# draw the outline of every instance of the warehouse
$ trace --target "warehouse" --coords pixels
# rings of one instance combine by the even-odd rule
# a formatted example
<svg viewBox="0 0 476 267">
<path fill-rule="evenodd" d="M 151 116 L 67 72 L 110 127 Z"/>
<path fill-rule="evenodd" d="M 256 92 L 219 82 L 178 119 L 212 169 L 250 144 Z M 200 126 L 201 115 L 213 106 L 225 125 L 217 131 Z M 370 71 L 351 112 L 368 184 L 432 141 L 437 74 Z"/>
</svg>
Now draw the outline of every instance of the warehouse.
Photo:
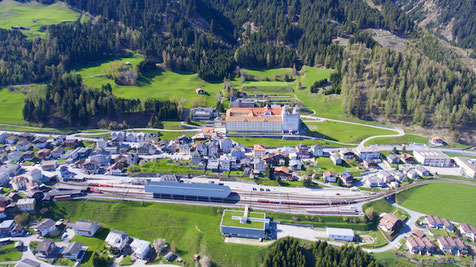
<svg viewBox="0 0 476 267">
<path fill-rule="evenodd" d="M 192 183 L 172 182 L 162 181 L 160 182 L 149 182 L 145 187 L 145 191 L 153 194 L 155 198 L 170 199 L 182 200 L 201 201 L 223 202 L 230 194 L 232 192 L 228 186 L 210 183 Z"/>
<path fill-rule="evenodd" d="M 452 162 L 451 158 L 442 152 L 438 150 L 415 150 L 413 154 L 414 154 L 415 159 L 421 164 L 426 166 L 441 167 L 450 167 L 452 166 Z"/>
<path fill-rule="evenodd" d="M 249 238 L 264 239 L 266 236 L 266 231 L 269 227 L 270 223 L 270 220 L 266 218 L 265 213 L 259 212 L 250 212 L 247 205 L 244 211 L 229 210 L 225 210 L 223 213 L 220 225 L 221 233 L 228 237 L 234 237 Z"/>
<path fill-rule="evenodd" d="M 330 239 L 337 240 L 346 241 L 350 242 L 354 240 L 354 233 L 352 229 L 336 228 L 328 228 L 330 227 L 326 228 L 327 237 Z"/>
</svg>

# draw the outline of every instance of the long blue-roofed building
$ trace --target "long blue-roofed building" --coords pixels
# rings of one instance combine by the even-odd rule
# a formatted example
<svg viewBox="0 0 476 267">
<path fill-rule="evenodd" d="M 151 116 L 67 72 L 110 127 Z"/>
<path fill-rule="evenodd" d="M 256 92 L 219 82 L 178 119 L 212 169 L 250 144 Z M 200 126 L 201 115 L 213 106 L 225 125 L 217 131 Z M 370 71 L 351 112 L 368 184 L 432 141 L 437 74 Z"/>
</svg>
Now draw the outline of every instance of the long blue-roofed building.
<svg viewBox="0 0 476 267">
<path fill-rule="evenodd" d="M 159 181 L 157 182 L 150 182 L 145 185 L 145 191 L 153 194 L 155 198 L 170 199 L 184 200 L 201 201 L 223 201 L 232 193 L 229 187 L 224 185 L 211 183 L 189 183 L 177 182 Z"/>
</svg>

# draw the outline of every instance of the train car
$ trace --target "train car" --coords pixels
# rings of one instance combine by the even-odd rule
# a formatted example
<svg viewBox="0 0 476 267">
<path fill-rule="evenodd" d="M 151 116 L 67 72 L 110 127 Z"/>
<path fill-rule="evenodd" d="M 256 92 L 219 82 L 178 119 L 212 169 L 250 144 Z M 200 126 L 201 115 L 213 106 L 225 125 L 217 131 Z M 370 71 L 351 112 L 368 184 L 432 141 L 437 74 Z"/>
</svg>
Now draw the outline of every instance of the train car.
<svg viewBox="0 0 476 267">
<path fill-rule="evenodd" d="M 102 194 L 102 191 L 98 190 L 94 190 L 90 189 L 89 192 L 92 193 Z"/>
<path fill-rule="evenodd" d="M 258 203 L 266 203 L 266 204 L 271 202 L 268 200 L 258 199 Z"/>
<path fill-rule="evenodd" d="M 97 183 L 90 183 L 87 185 L 97 187 L 100 185 Z"/>
<path fill-rule="evenodd" d="M 69 195 L 66 195 L 62 196 L 56 196 L 55 195 L 54 200 L 64 200 L 71 199 L 71 196 Z"/>
</svg>

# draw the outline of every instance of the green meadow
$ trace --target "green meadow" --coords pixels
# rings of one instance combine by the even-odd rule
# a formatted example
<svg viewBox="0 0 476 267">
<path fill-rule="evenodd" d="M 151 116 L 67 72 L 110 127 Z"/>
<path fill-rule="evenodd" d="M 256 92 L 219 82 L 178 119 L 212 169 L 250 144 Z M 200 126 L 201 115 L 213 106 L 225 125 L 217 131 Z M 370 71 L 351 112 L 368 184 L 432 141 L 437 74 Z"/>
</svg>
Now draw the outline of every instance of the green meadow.
<svg viewBox="0 0 476 267">
<path fill-rule="evenodd" d="M 428 139 L 427 137 L 411 134 L 405 134 L 405 135 L 398 137 L 385 137 L 375 138 L 370 140 L 365 143 L 365 145 L 382 144 L 400 144 L 405 143 L 403 144 L 417 143 L 428 144 Z"/>
<path fill-rule="evenodd" d="M 28 36 L 33 36 L 37 34 L 42 34 L 42 26 L 56 24 L 67 21 L 75 21 L 79 19 L 81 14 L 68 8 L 64 2 L 59 2 L 49 5 L 44 5 L 36 1 L 26 2 L 22 2 L 10 0 L 5 0 L 0 2 L 0 28 L 9 29 L 13 26 L 21 26 L 30 28 L 30 30 L 22 30 L 23 33 Z"/>
<path fill-rule="evenodd" d="M 398 194 L 396 197 L 397 202 L 406 208 L 427 214 L 444 217 L 459 222 L 465 222 L 474 225 L 476 224 L 476 206 L 473 204 L 476 203 L 476 186 L 463 184 L 443 183 L 434 183 L 420 186 L 410 189 Z"/>
<path fill-rule="evenodd" d="M 127 232 L 130 236 L 150 241 L 160 238 L 165 238 L 168 244 L 172 242 L 176 245 L 178 255 L 189 264 L 193 264 L 193 256 L 196 252 L 202 255 L 207 254 L 217 266 L 240 266 L 247 267 L 261 265 L 267 247 L 261 247 L 224 243 L 224 237 L 220 232 L 220 222 L 222 214 L 222 209 L 213 207 L 180 205 L 160 203 L 116 202 L 107 203 L 88 201 L 59 201 L 54 203 L 49 214 L 55 218 L 66 218 L 74 221 L 84 219 L 95 220 L 111 230 L 115 229 Z M 100 249 L 104 243 L 101 239 L 91 241 L 94 249 Z M 90 244 L 85 240 L 77 240 L 85 243 Z"/>
<path fill-rule="evenodd" d="M 0 123 L 13 124 L 24 124 L 22 111 L 24 103 L 24 99 L 25 95 L 21 92 L 17 90 L 9 90 L 5 88 L 0 89 Z"/>
<path fill-rule="evenodd" d="M 363 140 L 368 137 L 378 135 L 388 135 L 395 134 L 395 132 L 390 130 L 351 124 L 332 121 L 326 121 L 322 122 L 307 122 L 305 123 L 310 132 L 310 135 L 321 137 L 340 142 L 349 143 L 357 143 Z"/>
</svg>

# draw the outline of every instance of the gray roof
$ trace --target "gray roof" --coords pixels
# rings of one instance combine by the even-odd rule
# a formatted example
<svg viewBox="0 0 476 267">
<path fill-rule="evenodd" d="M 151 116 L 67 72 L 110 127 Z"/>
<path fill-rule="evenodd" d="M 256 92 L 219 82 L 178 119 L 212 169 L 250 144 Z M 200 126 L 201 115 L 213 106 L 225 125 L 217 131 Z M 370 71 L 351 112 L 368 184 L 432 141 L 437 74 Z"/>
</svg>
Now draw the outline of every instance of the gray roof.
<svg viewBox="0 0 476 267">
<path fill-rule="evenodd" d="M 38 262 L 28 259 L 24 259 L 20 261 L 14 266 L 17 267 L 38 267 L 42 265 Z"/>
<path fill-rule="evenodd" d="M 37 230 L 40 231 L 40 232 L 45 230 L 53 226 L 54 224 L 55 226 L 55 222 L 53 220 L 49 219 L 46 219 L 41 222 L 41 223 L 37 225 Z"/>
<path fill-rule="evenodd" d="M 47 239 L 49 240 L 44 240 L 39 243 L 37 247 L 37 251 L 40 252 L 47 252 L 52 244 L 54 244 L 54 242 L 55 241 Z"/>
<path fill-rule="evenodd" d="M 216 184 L 198 183 L 188 183 L 166 182 L 149 182 L 145 187 L 145 191 L 158 194 L 167 194 L 188 196 L 203 197 L 207 197 L 224 198 L 228 197 L 231 192 L 230 187 Z"/>
<path fill-rule="evenodd" d="M 83 244 L 79 242 L 73 242 L 69 247 L 69 248 L 65 250 L 64 254 L 74 255 L 79 253 L 82 249 Z"/>
<path fill-rule="evenodd" d="M 87 231 L 91 232 L 95 227 L 98 223 L 95 221 L 78 221 L 74 223 L 71 226 L 72 229 L 80 231 Z"/>
</svg>

